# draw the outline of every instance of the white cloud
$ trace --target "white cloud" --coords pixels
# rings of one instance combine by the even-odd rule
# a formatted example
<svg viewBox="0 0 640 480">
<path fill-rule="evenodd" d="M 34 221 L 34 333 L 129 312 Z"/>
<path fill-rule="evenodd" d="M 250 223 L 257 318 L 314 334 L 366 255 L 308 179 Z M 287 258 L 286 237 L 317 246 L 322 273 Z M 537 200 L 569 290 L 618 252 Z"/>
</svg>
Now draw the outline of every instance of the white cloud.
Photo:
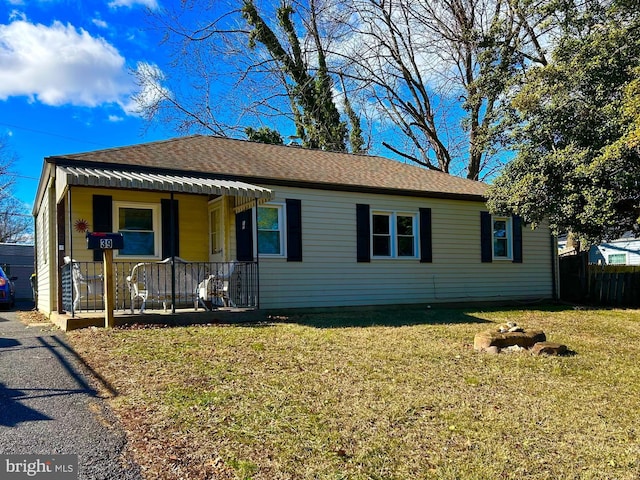
<svg viewBox="0 0 640 480">
<path fill-rule="evenodd" d="M 137 5 L 141 5 L 153 10 L 158 9 L 158 4 L 156 0 L 114 0 L 108 3 L 110 8 L 125 7 L 132 8 Z"/>
<path fill-rule="evenodd" d="M 114 115 L 109 115 L 108 117 L 108 121 L 114 123 L 116 123 L 124 120 L 124 118 L 120 116 Z"/>
<path fill-rule="evenodd" d="M 103 20 L 98 18 L 91 19 L 93 24 L 100 28 L 106 29 L 108 26 L 107 22 Z"/>
<path fill-rule="evenodd" d="M 20 19 L 7 25 L 0 25 L 0 99 L 4 100 L 12 96 L 26 96 L 35 101 L 54 106 L 67 104 L 93 107 L 107 103 L 115 103 L 122 104 L 135 88 L 133 80 L 126 70 L 125 61 L 116 48 L 110 45 L 105 39 L 93 37 L 83 29 L 78 30 L 70 24 L 65 25 L 56 21 L 50 26 L 29 23 Z"/>
</svg>

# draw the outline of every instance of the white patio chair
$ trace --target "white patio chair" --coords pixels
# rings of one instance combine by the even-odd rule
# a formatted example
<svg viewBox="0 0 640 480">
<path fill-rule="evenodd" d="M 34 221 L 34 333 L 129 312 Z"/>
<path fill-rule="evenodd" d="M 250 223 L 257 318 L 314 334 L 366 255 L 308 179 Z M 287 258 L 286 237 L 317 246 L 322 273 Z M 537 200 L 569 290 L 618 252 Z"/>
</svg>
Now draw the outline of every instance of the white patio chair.
<svg viewBox="0 0 640 480">
<path fill-rule="evenodd" d="M 235 271 L 237 262 L 232 262 L 228 264 L 228 268 L 224 267 L 214 274 L 210 275 L 198 285 L 198 298 L 199 302 L 205 309 L 209 309 L 206 302 L 213 298 L 216 306 L 221 302 L 223 307 L 236 306 L 229 294 L 230 290 L 230 280 Z"/>
<path fill-rule="evenodd" d="M 71 264 L 71 273 L 73 289 L 73 311 L 79 311 L 78 308 L 80 301 L 84 297 L 81 292 L 81 286 L 85 285 L 87 292 L 87 296 L 92 295 L 94 290 L 93 285 L 98 284 L 95 294 L 98 294 L 99 288 L 104 277 L 100 275 L 86 278 L 83 274 L 77 261 L 73 260 L 70 256 L 65 256 L 63 260 L 67 265 Z"/>
</svg>

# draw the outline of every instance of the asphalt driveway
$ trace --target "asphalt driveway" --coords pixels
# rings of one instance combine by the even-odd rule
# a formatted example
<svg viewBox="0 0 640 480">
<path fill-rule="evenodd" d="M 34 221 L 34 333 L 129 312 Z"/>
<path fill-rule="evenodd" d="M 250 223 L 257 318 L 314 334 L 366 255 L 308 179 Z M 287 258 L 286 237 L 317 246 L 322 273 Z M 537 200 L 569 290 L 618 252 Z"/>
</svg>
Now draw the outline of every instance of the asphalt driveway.
<svg viewBox="0 0 640 480">
<path fill-rule="evenodd" d="M 124 455 L 125 447 L 125 436 L 105 404 L 105 400 L 97 392 L 98 381 L 88 372 L 69 347 L 62 332 L 41 327 L 28 327 L 19 321 L 17 311 L 0 311 L 0 454 L 45 455 L 78 454 L 78 479 L 141 479 L 139 467 Z"/>
</svg>

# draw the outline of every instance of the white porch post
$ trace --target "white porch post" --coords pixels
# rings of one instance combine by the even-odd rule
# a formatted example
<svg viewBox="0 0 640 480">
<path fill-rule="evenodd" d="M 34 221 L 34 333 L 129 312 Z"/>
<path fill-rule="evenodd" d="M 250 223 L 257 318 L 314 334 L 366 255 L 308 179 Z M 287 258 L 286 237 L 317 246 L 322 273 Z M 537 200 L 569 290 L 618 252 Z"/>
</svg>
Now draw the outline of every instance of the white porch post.
<svg viewBox="0 0 640 480">
<path fill-rule="evenodd" d="M 255 213 L 254 215 L 255 219 L 254 224 L 255 226 L 254 239 L 256 251 L 256 290 L 257 288 L 256 308 L 259 309 L 260 307 L 260 286 L 259 263 L 259 256 L 258 233 L 258 208 L 259 204 L 257 196 L 254 201 L 255 201 Z"/>
</svg>

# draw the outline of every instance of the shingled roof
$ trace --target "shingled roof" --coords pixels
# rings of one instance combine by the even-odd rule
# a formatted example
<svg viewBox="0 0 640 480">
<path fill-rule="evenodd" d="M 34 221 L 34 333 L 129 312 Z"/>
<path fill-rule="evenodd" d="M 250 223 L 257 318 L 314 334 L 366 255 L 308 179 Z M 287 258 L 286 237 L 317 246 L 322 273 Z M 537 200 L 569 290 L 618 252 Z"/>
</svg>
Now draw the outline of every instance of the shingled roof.
<svg viewBox="0 0 640 480">
<path fill-rule="evenodd" d="M 279 146 L 212 136 L 196 135 L 161 141 L 83 153 L 48 157 L 47 161 L 58 165 L 97 166 L 123 169 L 178 173 L 230 179 L 236 179 L 274 185 L 295 185 L 336 190 L 369 191 L 388 191 L 406 195 L 483 200 L 487 188 L 486 184 L 462 178 L 377 156 L 356 155 L 305 149 L 291 146 Z"/>
</svg>

